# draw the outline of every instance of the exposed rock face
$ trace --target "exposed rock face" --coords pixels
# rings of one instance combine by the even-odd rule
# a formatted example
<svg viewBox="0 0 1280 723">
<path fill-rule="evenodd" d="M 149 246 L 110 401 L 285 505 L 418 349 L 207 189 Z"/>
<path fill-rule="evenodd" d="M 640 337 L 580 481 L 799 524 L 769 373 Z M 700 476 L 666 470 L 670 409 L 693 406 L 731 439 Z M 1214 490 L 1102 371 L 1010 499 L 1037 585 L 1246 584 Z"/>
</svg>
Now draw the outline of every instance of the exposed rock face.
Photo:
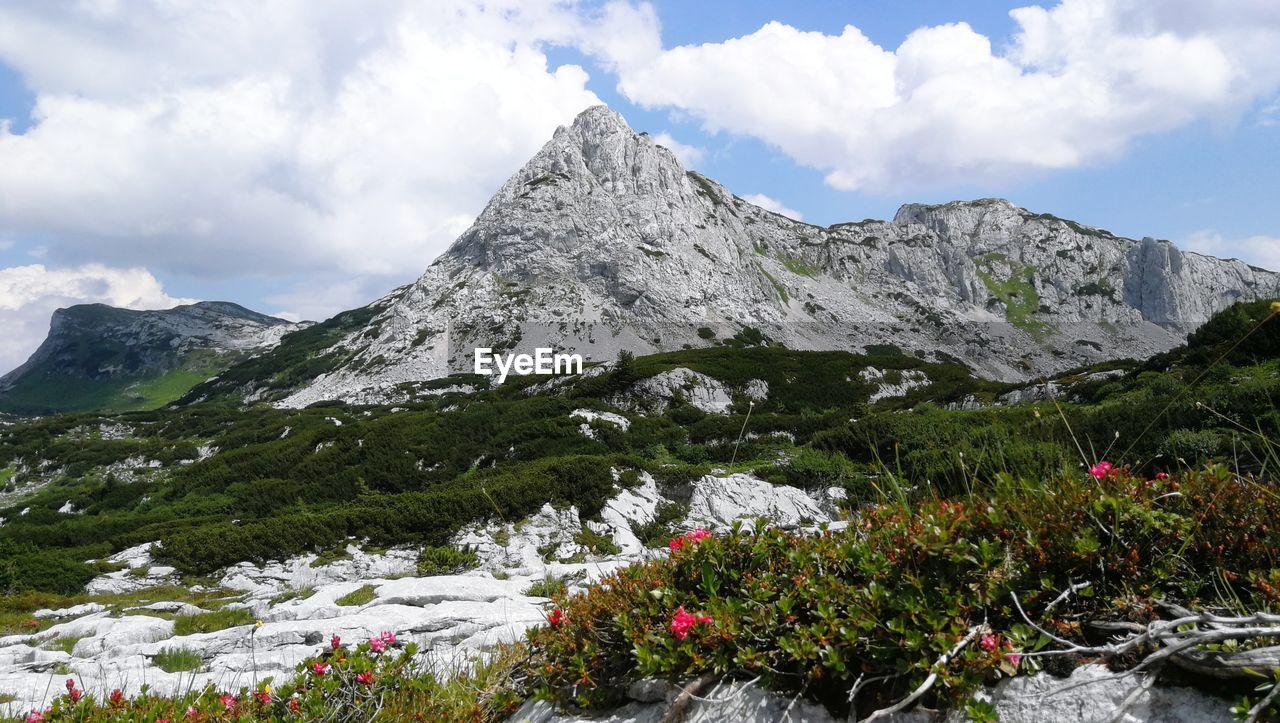
<svg viewBox="0 0 1280 723">
<path fill-rule="evenodd" d="M 78 305 L 54 311 L 48 337 L 27 362 L 0 379 L 0 409 L 23 412 L 98 408 L 100 390 L 121 390 L 122 401 L 127 400 L 126 385 L 151 380 L 176 370 L 213 374 L 250 354 L 274 347 L 285 334 L 305 326 L 268 316 L 225 302 L 201 302 L 159 311 L 138 311 L 97 304 Z M 62 385 L 78 390 L 83 402 L 62 400 Z"/>
<path fill-rule="evenodd" d="M 1145 355 L 1170 348 L 1214 312 L 1234 301 L 1280 294 L 1280 276 L 1248 265 L 1179 251 L 1168 242 L 1130 239 L 995 200 L 903 206 L 892 221 L 867 221 L 822 227 L 801 223 L 753 206 L 713 181 L 684 170 L 671 152 L 630 129 L 617 113 L 595 106 L 555 133 L 551 141 L 500 189 L 474 223 L 417 281 L 370 305 L 370 319 L 329 348 L 335 368 L 276 400 L 295 407 L 326 399 L 369 398 L 370 387 L 392 394 L 395 385 L 471 370 L 474 346 L 522 349 L 552 346 L 602 361 L 624 348 L 640 353 L 707 345 L 751 327 L 792 348 L 860 350 L 888 343 L 935 360 L 961 359 L 989 378 L 1023 379 L 1108 358 Z M 244 395 L 256 390 L 251 382 L 234 391 Z"/>
</svg>

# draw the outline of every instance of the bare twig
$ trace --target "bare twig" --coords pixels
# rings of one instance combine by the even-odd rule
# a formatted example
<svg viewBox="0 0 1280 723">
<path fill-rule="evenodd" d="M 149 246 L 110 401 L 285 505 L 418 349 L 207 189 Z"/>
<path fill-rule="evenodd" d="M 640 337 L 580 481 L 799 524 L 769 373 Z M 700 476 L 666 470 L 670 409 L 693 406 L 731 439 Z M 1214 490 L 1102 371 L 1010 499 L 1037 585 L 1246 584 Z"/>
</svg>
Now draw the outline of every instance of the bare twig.
<svg viewBox="0 0 1280 723">
<path fill-rule="evenodd" d="M 908 696 L 891 706 L 874 711 L 865 721 L 871 721 L 897 713 L 904 710 L 925 694 L 933 685 L 938 677 L 938 669 L 943 668 L 971 642 L 978 636 L 985 627 L 985 624 L 971 627 L 966 635 L 948 651 L 938 658 L 932 666 L 929 676 Z"/>
</svg>

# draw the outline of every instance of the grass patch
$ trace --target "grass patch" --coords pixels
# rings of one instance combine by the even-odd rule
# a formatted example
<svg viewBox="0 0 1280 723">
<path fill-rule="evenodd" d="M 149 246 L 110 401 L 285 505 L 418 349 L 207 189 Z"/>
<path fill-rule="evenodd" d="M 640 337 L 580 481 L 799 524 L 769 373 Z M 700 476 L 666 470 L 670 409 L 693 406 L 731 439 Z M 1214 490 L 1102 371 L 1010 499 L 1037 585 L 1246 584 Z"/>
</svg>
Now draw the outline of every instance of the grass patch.
<svg viewBox="0 0 1280 723">
<path fill-rule="evenodd" d="M 165 647 L 153 657 L 153 663 L 167 673 L 187 672 L 199 670 L 204 662 L 200 654 L 192 650 L 184 648 L 173 648 Z"/>
<path fill-rule="evenodd" d="M 251 612 L 243 608 L 228 608 L 220 610 L 179 616 L 174 619 L 174 636 L 182 636 L 201 633 L 210 633 L 234 627 L 252 624 L 255 620 Z"/>
<path fill-rule="evenodd" d="M 558 595 L 562 595 L 567 589 L 567 585 L 564 579 L 550 575 L 546 575 L 542 580 L 535 581 L 523 594 L 533 597 L 537 597 L 552 598 Z"/>
<path fill-rule="evenodd" d="M 361 606 L 373 601 L 376 597 L 376 588 L 371 585 L 365 585 L 343 596 L 336 599 L 335 603 L 340 606 Z"/>
<path fill-rule="evenodd" d="M 305 600 L 315 594 L 316 590 L 313 586 L 305 586 L 301 588 L 290 588 L 278 594 L 270 599 L 269 604 L 276 605 L 293 600 Z"/>
<path fill-rule="evenodd" d="M 69 654 L 71 654 L 76 644 L 87 636 L 65 636 L 56 638 L 48 642 L 43 645 L 44 649 L 52 651 L 60 651 Z"/>
<path fill-rule="evenodd" d="M 1006 319 L 1011 324 L 1038 338 L 1048 333 L 1051 327 L 1035 318 L 1041 304 L 1033 282 L 1034 269 L 1023 267 L 1016 270 L 1007 280 L 999 280 L 991 273 L 979 270 L 978 275 L 991 293 L 1004 305 Z"/>
</svg>

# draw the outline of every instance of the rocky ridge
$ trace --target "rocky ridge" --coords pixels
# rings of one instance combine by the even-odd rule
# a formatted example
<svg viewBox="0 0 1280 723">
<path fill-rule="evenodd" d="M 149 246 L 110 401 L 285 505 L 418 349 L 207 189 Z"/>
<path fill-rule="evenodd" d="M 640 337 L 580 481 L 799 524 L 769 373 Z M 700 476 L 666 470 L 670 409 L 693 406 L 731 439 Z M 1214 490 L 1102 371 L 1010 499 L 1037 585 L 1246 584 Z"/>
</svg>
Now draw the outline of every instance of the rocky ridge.
<svg viewBox="0 0 1280 723">
<path fill-rule="evenodd" d="M 53 410 L 94 408 L 96 394 L 108 389 L 128 398 L 128 385 L 152 380 L 174 371 L 185 370 L 206 376 L 249 355 L 275 347 L 285 334 L 308 326 L 269 316 L 226 302 L 200 302 L 164 310 L 129 310 L 98 304 L 78 305 L 54 311 L 48 337 L 23 365 L 0 378 L 0 409 L 26 411 L 39 407 L 42 400 Z M 59 386 L 78 390 L 79 399 L 59 399 Z"/>
<path fill-rule="evenodd" d="M 1148 356 L 1178 344 L 1209 315 L 1235 301 L 1280 294 L 1280 275 L 1247 264 L 1184 252 L 1166 241 L 1132 239 L 994 199 L 902 207 L 891 221 L 869 220 L 823 227 L 802 223 L 752 205 L 706 177 L 685 170 L 670 151 L 629 128 L 618 113 L 596 106 L 556 132 L 552 140 L 500 189 L 471 227 L 416 281 L 361 310 L 369 318 L 317 353 L 330 363 L 325 371 L 296 387 L 275 388 L 264 378 L 207 388 L 296 407 L 327 399 L 398 401 L 397 387 L 471 370 L 474 346 L 524 350 L 546 345 L 603 361 L 625 348 L 639 354 L 713 344 L 735 336 L 802 349 L 862 350 L 887 344 L 934 361 L 962 361 L 990 379 L 1023 380 L 1106 359 Z"/>
</svg>

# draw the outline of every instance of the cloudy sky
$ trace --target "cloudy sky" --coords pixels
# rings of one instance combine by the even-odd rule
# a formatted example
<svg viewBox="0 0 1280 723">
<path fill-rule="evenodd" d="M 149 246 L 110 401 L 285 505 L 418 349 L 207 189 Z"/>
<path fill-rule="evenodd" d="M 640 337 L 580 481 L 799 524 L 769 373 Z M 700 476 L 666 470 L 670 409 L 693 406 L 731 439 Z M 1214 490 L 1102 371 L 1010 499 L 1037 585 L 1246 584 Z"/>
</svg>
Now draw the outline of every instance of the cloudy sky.
<svg viewBox="0 0 1280 723">
<path fill-rule="evenodd" d="M 1133 236 L 1165 237 L 1190 248 L 1280 269 L 1280 4 L 1272 0 L 1063 0 L 1059 3 L 935 0 L 582 2 L 549 0 L 4 0 L 0 16 L 0 372 L 19 364 L 43 338 L 52 308 L 87 301 L 157 309 L 196 299 L 228 299 L 265 312 L 314 320 L 369 301 L 417 276 L 468 225 L 494 191 L 561 125 L 590 104 L 607 103 L 701 171 L 758 203 L 818 224 L 890 216 L 902 202 L 995 196 Z"/>
</svg>

